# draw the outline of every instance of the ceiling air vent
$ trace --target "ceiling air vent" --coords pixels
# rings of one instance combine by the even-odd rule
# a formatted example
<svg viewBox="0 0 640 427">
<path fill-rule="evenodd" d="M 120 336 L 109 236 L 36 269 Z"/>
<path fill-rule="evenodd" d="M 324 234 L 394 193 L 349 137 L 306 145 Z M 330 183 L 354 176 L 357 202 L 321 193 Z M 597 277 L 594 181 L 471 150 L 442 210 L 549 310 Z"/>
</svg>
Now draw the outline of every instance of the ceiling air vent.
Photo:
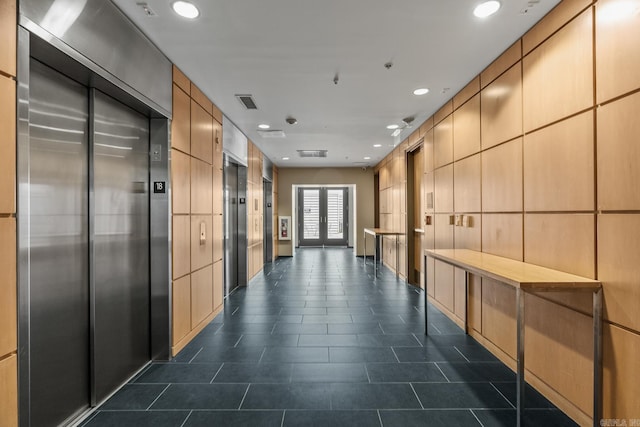
<svg viewBox="0 0 640 427">
<path fill-rule="evenodd" d="M 256 104 L 254 100 L 251 95 L 247 94 L 235 94 L 236 98 L 243 104 L 246 109 L 251 110 L 256 110 L 258 109 Z"/>
<path fill-rule="evenodd" d="M 326 158 L 328 150 L 297 150 L 299 157 L 306 158 Z"/>
<path fill-rule="evenodd" d="M 262 136 L 264 138 L 285 138 L 286 136 L 283 130 L 257 130 L 258 134 Z"/>
</svg>

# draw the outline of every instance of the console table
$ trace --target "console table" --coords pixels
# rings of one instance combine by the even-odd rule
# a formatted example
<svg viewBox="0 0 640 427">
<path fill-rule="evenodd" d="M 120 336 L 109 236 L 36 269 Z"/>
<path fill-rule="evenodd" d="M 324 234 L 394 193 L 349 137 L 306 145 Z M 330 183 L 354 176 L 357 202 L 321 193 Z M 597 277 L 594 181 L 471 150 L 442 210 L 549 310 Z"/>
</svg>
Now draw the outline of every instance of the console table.
<svg viewBox="0 0 640 427">
<path fill-rule="evenodd" d="M 524 322 L 525 292 L 576 291 L 593 292 L 593 425 L 598 427 L 602 414 L 602 284 L 598 281 L 506 258 L 467 249 L 424 250 L 425 274 L 425 287 L 427 282 L 427 256 L 465 270 L 465 304 L 464 329 L 467 334 L 469 274 L 492 279 L 512 287 L 516 289 L 517 355 L 517 423 L 519 427 L 523 425 L 523 417 L 525 382 L 524 378 L 525 358 L 525 326 Z M 425 289 L 425 334 L 427 334 L 427 293 Z"/>
<path fill-rule="evenodd" d="M 395 236 L 396 254 L 396 276 L 398 276 L 399 268 L 398 236 L 403 235 L 405 233 L 390 231 L 392 230 L 386 230 L 379 228 L 364 228 L 364 264 L 366 267 L 366 259 L 367 255 L 366 248 L 367 234 L 374 236 L 374 277 L 377 277 L 377 246 L 380 241 L 380 253 L 382 254 L 383 245 L 382 244 L 382 239 L 378 239 L 379 236 Z"/>
</svg>

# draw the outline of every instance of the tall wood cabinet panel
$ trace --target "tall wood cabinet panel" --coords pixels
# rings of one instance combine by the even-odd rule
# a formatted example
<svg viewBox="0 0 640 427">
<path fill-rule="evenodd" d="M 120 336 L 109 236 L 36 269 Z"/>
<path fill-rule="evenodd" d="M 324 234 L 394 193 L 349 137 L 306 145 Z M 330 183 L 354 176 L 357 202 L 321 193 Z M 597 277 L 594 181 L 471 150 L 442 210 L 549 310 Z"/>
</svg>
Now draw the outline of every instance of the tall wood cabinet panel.
<svg viewBox="0 0 640 427">
<path fill-rule="evenodd" d="M 640 284 L 638 280 L 640 276 L 640 263 L 638 263 L 638 255 L 640 251 L 640 214 L 606 214 L 598 216 L 598 279 L 603 282 L 605 305 L 604 315 L 606 319 L 619 325 L 640 332 L 640 310 L 638 310 L 638 301 L 640 301 Z"/>
<path fill-rule="evenodd" d="M 454 204 L 455 212 L 481 212 L 481 158 L 479 154 L 473 156 L 457 162 L 453 164 L 454 174 L 453 182 L 454 184 Z"/>
<path fill-rule="evenodd" d="M 593 105 L 593 37 L 592 12 L 588 9 L 523 59 L 523 71 L 524 75 L 523 86 L 524 131 L 528 132 L 557 120 L 570 116 Z"/>
<path fill-rule="evenodd" d="M 640 161 L 640 121 L 637 114 L 640 110 L 640 92 L 605 105 L 597 109 L 597 150 L 598 210 L 640 210 L 640 193 L 637 186 L 640 181 L 640 169 L 638 165 Z"/>
<path fill-rule="evenodd" d="M 525 136 L 524 141 L 524 203 L 525 211 L 593 211 L 595 207 L 594 147 L 594 115 L 592 110 Z"/>
<path fill-rule="evenodd" d="M 453 160 L 453 117 L 450 115 L 434 127 L 434 168 L 438 168 L 451 163 Z"/>
<path fill-rule="evenodd" d="M 196 271 L 191 274 L 191 329 L 195 328 L 211 314 L 213 309 L 213 266 L 210 265 L 200 270 Z"/>
<path fill-rule="evenodd" d="M 458 160 L 476 153 L 480 152 L 480 95 L 475 95 L 462 106 L 453 113 L 453 122 L 454 160 Z"/>
<path fill-rule="evenodd" d="M 482 206 L 483 212 L 518 212 L 523 210 L 523 178 L 522 137 L 482 152 L 482 183 Z"/>
<path fill-rule="evenodd" d="M 0 75 L 0 213 L 11 213 L 15 212 L 16 166 L 16 116 L 15 112 L 16 84 L 14 80 Z"/>
<path fill-rule="evenodd" d="M 516 341 L 514 338 L 516 334 L 515 289 L 511 287 L 490 279 L 482 278 L 482 325 L 483 335 L 495 345 L 512 358 L 515 359 L 516 353 Z"/>
<path fill-rule="evenodd" d="M 172 291 L 172 343 L 174 347 L 180 343 L 191 330 L 191 276 L 187 275 L 173 282 Z"/>
<path fill-rule="evenodd" d="M 523 131 L 522 118 L 522 62 L 517 62 L 516 64 L 481 91 L 481 131 L 482 149 L 486 149 L 521 135 Z"/>
<path fill-rule="evenodd" d="M 14 354 L 4 359 L 0 360 L 0 425 L 5 426 L 18 426 L 18 407 L 17 360 L 17 356 Z"/>
<path fill-rule="evenodd" d="M 175 148 L 185 153 L 189 154 L 191 149 L 191 101 L 189 95 L 174 83 L 173 90 L 172 112 L 173 116 L 171 124 L 171 142 L 172 148 Z"/>
<path fill-rule="evenodd" d="M 212 200 L 212 169 L 211 165 L 200 160 L 199 159 L 191 158 L 191 214 L 211 214 L 213 205 Z"/>
<path fill-rule="evenodd" d="M 599 0 L 596 4 L 596 65 L 597 99 L 599 103 L 640 88 L 640 73 L 629 71 L 640 69 L 640 50 L 637 42 L 640 38 L 640 15 L 637 11 L 637 3 L 625 3 L 621 5 L 619 1 L 611 0 Z M 616 9 L 628 4 L 636 8 L 635 13 L 616 13 Z"/>
<path fill-rule="evenodd" d="M 191 269 L 191 220 L 189 215 L 174 215 L 172 219 L 172 274 L 174 279 L 178 278 L 190 273 Z"/>
<path fill-rule="evenodd" d="M 200 159 L 209 164 L 213 164 L 213 117 L 203 108 L 199 104 L 192 100 L 191 103 L 191 155 Z"/>
<path fill-rule="evenodd" d="M 15 284 L 16 280 L 16 222 L 15 218 L 0 218 L 0 358 L 17 350 L 17 319 L 16 288 Z"/>
<path fill-rule="evenodd" d="M 434 176 L 435 187 L 434 204 L 436 212 L 454 212 L 454 165 L 449 165 L 447 166 L 436 170 Z"/>
<path fill-rule="evenodd" d="M 191 210 L 191 158 L 186 154 L 172 148 L 171 153 L 171 179 L 172 185 L 171 189 L 172 203 L 172 214 L 189 214 Z"/>
<path fill-rule="evenodd" d="M 640 335 L 636 333 L 611 325 L 605 324 L 603 341 L 605 342 L 604 351 L 603 395 L 613 397 L 605 399 L 603 407 L 603 417 L 611 419 L 633 419 L 638 416 L 638 396 L 640 396 L 640 381 L 629 380 L 635 376 L 628 374 L 640 372 Z"/>
<path fill-rule="evenodd" d="M 522 213 L 506 213 L 498 214 L 486 213 L 482 215 L 482 238 L 483 252 L 485 252 L 521 261 L 523 260 L 523 217 Z"/>
</svg>

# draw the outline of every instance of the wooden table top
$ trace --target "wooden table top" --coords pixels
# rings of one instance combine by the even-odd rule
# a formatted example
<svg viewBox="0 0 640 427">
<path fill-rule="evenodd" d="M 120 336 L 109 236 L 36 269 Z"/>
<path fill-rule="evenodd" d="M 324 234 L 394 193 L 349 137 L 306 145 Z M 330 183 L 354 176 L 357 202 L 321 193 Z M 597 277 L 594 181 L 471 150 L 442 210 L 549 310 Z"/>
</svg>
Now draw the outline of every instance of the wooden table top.
<svg viewBox="0 0 640 427">
<path fill-rule="evenodd" d="M 596 290 L 601 288 L 601 282 L 599 281 L 547 268 L 494 255 L 466 249 L 440 249 L 436 250 L 424 250 L 425 255 L 452 265 L 457 266 L 474 274 L 490 278 L 517 288 L 529 290 Z"/>
<path fill-rule="evenodd" d="M 379 228 L 364 228 L 364 232 L 368 234 L 374 235 L 379 235 L 386 236 L 390 235 L 394 236 L 403 235 L 406 233 L 392 231 Z"/>
</svg>

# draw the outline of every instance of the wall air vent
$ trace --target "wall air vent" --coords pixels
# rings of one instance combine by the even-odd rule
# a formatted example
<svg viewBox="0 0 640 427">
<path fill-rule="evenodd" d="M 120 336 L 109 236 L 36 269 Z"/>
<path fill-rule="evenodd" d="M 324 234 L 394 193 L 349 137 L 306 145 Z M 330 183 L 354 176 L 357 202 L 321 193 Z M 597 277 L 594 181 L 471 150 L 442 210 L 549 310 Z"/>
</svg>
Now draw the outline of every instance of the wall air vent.
<svg viewBox="0 0 640 427">
<path fill-rule="evenodd" d="M 297 150 L 299 157 L 306 158 L 326 158 L 328 150 Z"/>
<path fill-rule="evenodd" d="M 260 136 L 264 138 L 285 138 L 286 136 L 283 130 L 259 130 L 257 131 Z"/>
<path fill-rule="evenodd" d="M 235 94 L 236 98 L 241 102 L 246 109 L 251 110 L 256 110 L 258 109 L 256 104 L 254 100 L 251 95 L 247 94 Z"/>
</svg>

